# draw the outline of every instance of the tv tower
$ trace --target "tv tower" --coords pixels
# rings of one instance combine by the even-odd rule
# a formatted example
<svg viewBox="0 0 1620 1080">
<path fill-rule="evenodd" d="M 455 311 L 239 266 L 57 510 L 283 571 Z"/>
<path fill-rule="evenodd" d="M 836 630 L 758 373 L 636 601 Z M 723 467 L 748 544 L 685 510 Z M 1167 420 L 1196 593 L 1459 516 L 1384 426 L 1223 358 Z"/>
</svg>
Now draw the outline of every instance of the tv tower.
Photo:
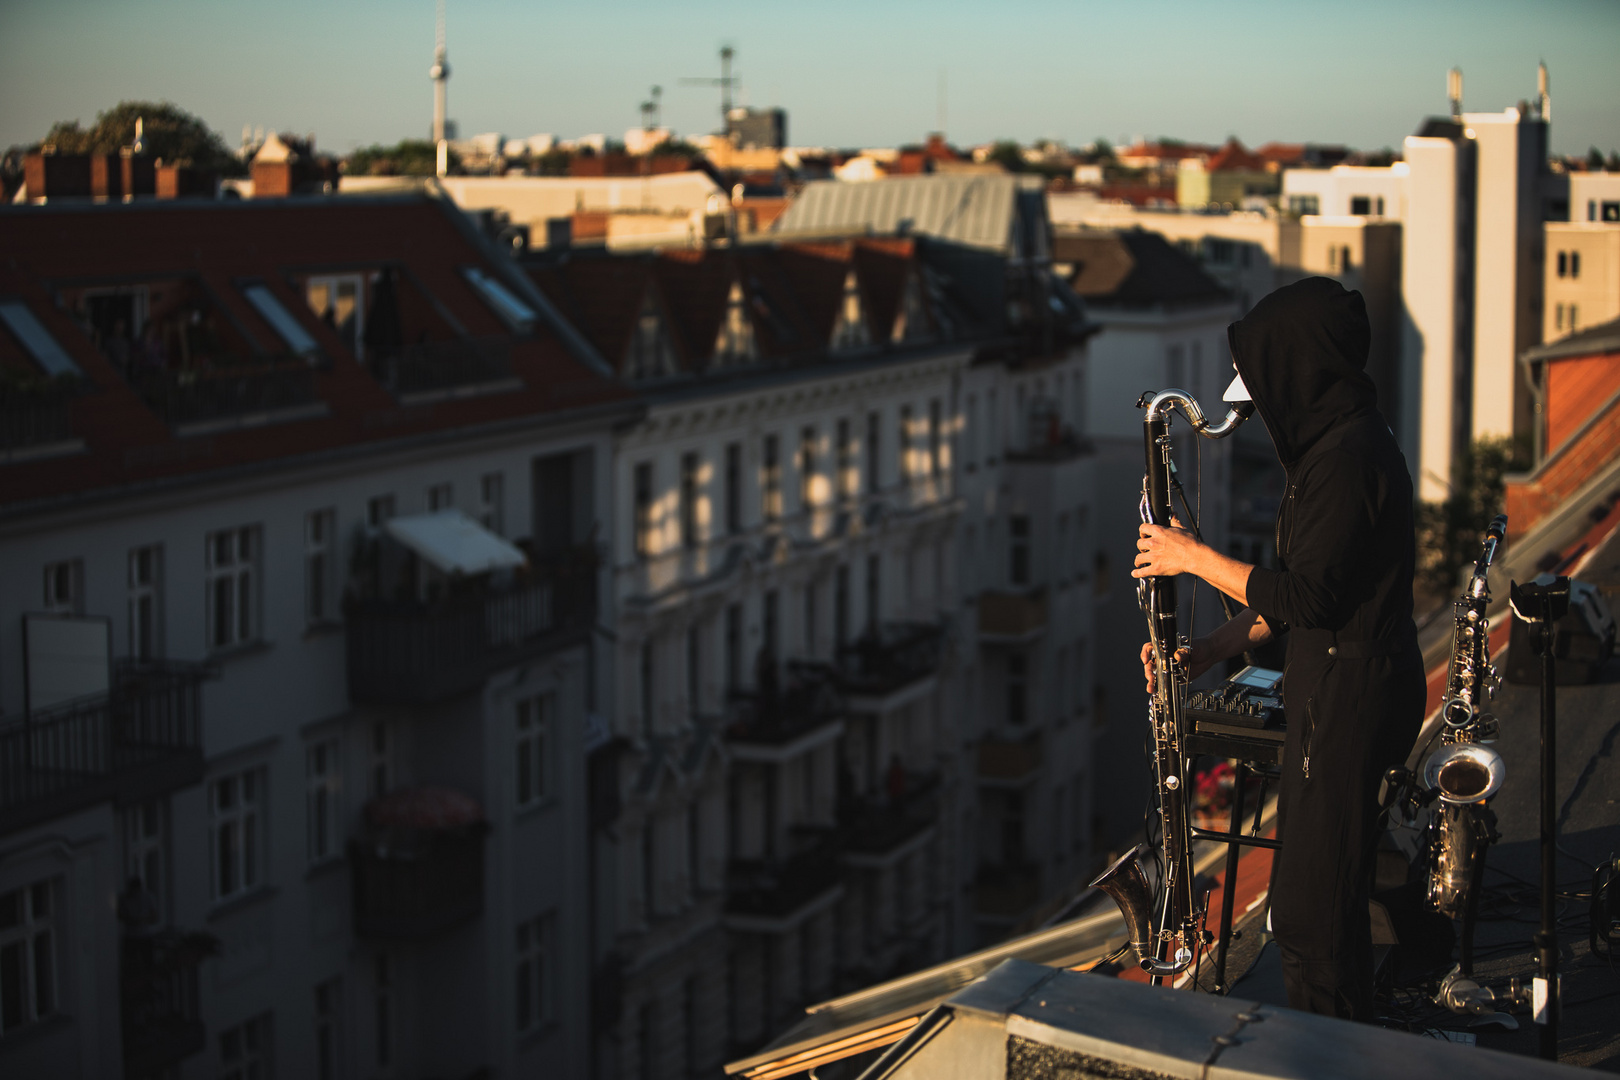
<svg viewBox="0 0 1620 1080">
<path fill-rule="evenodd" d="M 436 145 L 447 138 L 447 84 L 450 73 L 447 57 L 445 23 L 445 0 L 437 0 L 436 43 L 433 65 L 429 73 L 434 86 L 434 106 L 432 130 L 432 139 Z"/>
</svg>

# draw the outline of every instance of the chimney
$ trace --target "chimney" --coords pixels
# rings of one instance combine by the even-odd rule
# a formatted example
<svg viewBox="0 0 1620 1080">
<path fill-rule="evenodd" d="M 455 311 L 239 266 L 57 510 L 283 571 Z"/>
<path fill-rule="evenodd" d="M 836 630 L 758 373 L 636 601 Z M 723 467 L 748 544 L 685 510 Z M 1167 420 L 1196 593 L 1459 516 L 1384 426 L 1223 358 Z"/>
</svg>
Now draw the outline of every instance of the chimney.
<svg viewBox="0 0 1620 1080">
<path fill-rule="evenodd" d="M 1451 117 L 1455 120 L 1460 120 L 1462 115 L 1462 72 L 1460 68 L 1454 67 L 1448 71 L 1447 80 L 1447 93 L 1450 106 Z"/>
<path fill-rule="evenodd" d="M 1550 80 L 1547 66 L 1544 61 L 1538 64 L 1538 103 L 1540 118 L 1543 122 L 1550 123 Z"/>
</svg>

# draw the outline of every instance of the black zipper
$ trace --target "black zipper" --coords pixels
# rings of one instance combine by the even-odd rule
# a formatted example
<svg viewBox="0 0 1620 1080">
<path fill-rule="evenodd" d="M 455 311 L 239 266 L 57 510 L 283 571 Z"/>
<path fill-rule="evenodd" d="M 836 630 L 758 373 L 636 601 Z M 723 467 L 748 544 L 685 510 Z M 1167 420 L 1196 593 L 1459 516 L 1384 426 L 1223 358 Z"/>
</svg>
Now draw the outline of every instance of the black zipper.
<svg viewBox="0 0 1620 1080">
<path fill-rule="evenodd" d="M 1302 739 L 1302 761 L 1304 778 L 1308 780 L 1310 776 L 1310 765 L 1311 743 L 1314 730 L 1314 696 L 1307 701 L 1306 722 Z"/>
</svg>

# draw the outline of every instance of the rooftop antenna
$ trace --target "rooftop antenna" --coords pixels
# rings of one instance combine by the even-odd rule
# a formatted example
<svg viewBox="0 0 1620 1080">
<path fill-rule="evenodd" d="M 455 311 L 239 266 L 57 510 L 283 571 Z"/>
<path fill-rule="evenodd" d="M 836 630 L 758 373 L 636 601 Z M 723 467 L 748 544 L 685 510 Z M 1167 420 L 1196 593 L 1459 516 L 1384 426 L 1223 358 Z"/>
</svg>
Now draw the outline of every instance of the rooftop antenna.
<svg viewBox="0 0 1620 1080">
<path fill-rule="evenodd" d="M 941 66 L 939 74 L 937 109 L 937 130 L 943 140 L 946 132 L 947 116 L 947 69 Z"/>
<path fill-rule="evenodd" d="M 726 131 L 732 108 L 732 88 L 740 84 L 740 78 L 732 75 L 731 65 L 736 51 L 731 45 L 725 45 L 720 49 L 721 71 L 721 78 L 684 78 L 679 81 L 683 85 L 718 86 L 721 91 L 721 133 Z"/>
<path fill-rule="evenodd" d="M 1447 73 L 1447 93 L 1450 106 L 1451 117 L 1455 120 L 1460 120 L 1462 116 L 1462 70 L 1458 67 L 1453 67 Z"/>
<path fill-rule="evenodd" d="M 436 18 L 436 43 L 433 63 L 429 73 L 434 86 L 434 99 L 432 137 L 436 144 L 444 142 L 446 138 L 447 92 L 447 82 L 451 73 L 447 58 L 446 35 L 446 15 L 445 0 L 438 0 Z"/>
<path fill-rule="evenodd" d="M 1547 66 L 1543 60 L 1538 65 L 1538 90 L 1540 119 L 1544 122 L 1550 123 L 1550 80 Z"/>
<path fill-rule="evenodd" d="M 649 131 L 657 129 L 661 123 L 661 100 L 662 88 L 656 85 L 651 87 L 649 100 L 643 102 L 640 107 L 642 118 L 643 129 Z"/>
</svg>

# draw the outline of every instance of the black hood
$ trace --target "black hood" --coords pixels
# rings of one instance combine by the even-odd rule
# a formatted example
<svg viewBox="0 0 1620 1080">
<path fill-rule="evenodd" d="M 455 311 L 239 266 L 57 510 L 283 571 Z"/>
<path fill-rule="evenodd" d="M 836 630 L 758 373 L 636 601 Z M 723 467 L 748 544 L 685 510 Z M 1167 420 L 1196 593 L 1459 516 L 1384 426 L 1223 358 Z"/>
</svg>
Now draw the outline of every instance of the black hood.
<svg viewBox="0 0 1620 1080">
<path fill-rule="evenodd" d="M 1283 466 L 1291 466 L 1332 427 L 1344 420 L 1376 410 L 1376 389 L 1365 371 L 1370 345 L 1370 326 L 1362 295 L 1326 277 L 1310 277 L 1279 289 L 1262 299 L 1244 318 L 1228 326 L 1228 339 L 1235 364 L 1271 436 Z"/>
</svg>

